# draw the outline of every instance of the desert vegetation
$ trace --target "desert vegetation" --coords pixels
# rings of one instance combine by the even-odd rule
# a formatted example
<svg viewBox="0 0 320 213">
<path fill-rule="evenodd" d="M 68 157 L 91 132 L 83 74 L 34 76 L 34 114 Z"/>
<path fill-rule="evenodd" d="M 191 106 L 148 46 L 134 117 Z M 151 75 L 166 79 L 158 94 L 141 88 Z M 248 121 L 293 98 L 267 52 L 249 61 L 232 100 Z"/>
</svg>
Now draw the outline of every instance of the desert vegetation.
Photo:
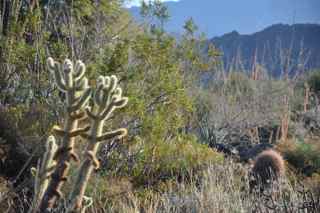
<svg viewBox="0 0 320 213">
<path fill-rule="evenodd" d="M 159 1 L 142 4 L 141 10 L 142 22 L 135 21 L 124 7 L 122 0 L 98 1 L 85 0 L 73 1 L 18 1 L 0 0 L 0 211 L 13 213 L 34 212 L 190 212 L 320 212 L 320 129 L 319 105 L 320 89 L 320 70 L 310 70 L 294 75 L 272 76 L 262 64 L 255 64 L 251 70 L 237 69 L 226 70 L 221 59 L 222 53 L 201 34 L 192 19 L 186 20 L 183 34 L 178 39 L 166 32 L 163 27 L 170 15 L 165 6 Z"/>
</svg>

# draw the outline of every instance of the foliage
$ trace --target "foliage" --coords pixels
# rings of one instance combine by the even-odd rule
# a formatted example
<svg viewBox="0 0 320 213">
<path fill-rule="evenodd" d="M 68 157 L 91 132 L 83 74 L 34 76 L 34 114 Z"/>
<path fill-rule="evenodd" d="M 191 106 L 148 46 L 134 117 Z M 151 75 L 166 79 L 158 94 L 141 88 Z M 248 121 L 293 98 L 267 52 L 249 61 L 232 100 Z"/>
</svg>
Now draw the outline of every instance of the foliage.
<svg viewBox="0 0 320 213">
<path fill-rule="evenodd" d="M 213 146 L 218 143 L 221 144 L 239 144 L 239 147 L 244 147 L 258 143 L 263 142 L 276 142 L 278 135 L 276 128 L 281 125 L 281 120 L 285 109 L 284 100 L 284 96 L 289 96 L 291 101 L 295 97 L 290 94 L 290 89 L 287 83 L 282 81 L 278 81 L 273 79 L 267 79 L 256 81 L 250 78 L 244 73 L 231 72 L 223 76 L 215 75 L 214 79 L 207 89 L 201 89 L 192 93 L 195 98 L 194 103 L 196 109 L 195 114 L 195 123 L 198 137 L 200 142 Z"/>
<path fill-rule="evenodd" d="M 196 173 L 200 170 L 213 163 L 221 163 L 223 160 L 223 156 L 205 145 L 198 144 L 195 140 L 186 137 L 182 137 L 174 141 L 156 146 L 145 146 L 140 155 L 138 156 L 137 163 L 133 168 L 133 181 L 135 185 L 142 185 L 152 186 L 159 183 L 159 182 L 178 177 L 187 179 L 189 173 Z"/>
<path fill-rule="evenodd" d="M 319 96 L 320 88 L 320 71 L 318 70 L 316 70 L 310 73 L 308 77 L 307 82 L 309 84 L 310 88 L 315 94 Z"/>
<path fill-rule="evenodd" d="M 254 82 L 250 80 L 250 79 L 246 74 L 239 72 L 230 72 L 227 79 L 225 89 L 226 87 L 226 94 L 233 94 L 235 97 L 248 96 L 252 95 L 254 87 Z"/>
<path fill-rule="evenodd" d="M 304 174 L 308 176 L 310 176 L 315 173 L 319 173 L 320 171 L 320 147 L 318 143 L 317 139 L 306 139 L 303 141 L 291 141 L 283 142 L 283 144 L 279 144 L 279 148 L 288 162 L 295 167 L 298 171 L 299 172 Z"/>
<path fill-rule="evenodd" d="M 152 25 L 152 29 L 154 29 L 155 30 L 160 24 L 160 29 L 163 30 L 163 26 L 164 24 L 169 18 L 170 17 L 168 9 L 160 0 L 151 1 L 149 0 L 148 2 L 143 0 L 142 3 L 140 13 L 144 18 L 149 20 L 149 23 L 150 21 Z"/>
</svg>

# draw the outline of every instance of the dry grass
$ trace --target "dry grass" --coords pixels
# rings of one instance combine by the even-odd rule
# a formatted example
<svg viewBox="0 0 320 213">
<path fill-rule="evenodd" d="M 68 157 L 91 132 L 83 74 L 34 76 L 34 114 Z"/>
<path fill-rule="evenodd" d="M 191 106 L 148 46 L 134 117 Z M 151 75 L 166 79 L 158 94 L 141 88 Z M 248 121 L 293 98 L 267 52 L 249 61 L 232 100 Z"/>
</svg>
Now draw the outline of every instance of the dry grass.
<svg viewBox="0 0 320 213">
<path fill-rule="evenodd" d="M 228 160 L 221 165 L 211 165 L 200 175 L 195 176 L 192 180 L 181 181 L 173 180 L 160 184 L 155 188 L 151 189 L 141 188 L 134 188 L 131 184 L 129 178 L 110 178 L 96 173 L 90 184 L 85 203 L 88 205 L 87 212 L 92 213 L 128 213 L 170 213 L 182 213 L 215 212 L 220 213 L 239 212 L 282 212 L 286 213 L 297 212 L 320 212 L 320 189 L 315 187 L 308 189 L 307 185 L 312 186 L 310 180 L 304 186 L 300 182 L 293 178 L 289 181 L 285 178 L 281 179 L 275 186 L 270 188 L 263 193 L 250 193 L 248 174 L 249 170 L 246 166 Z M 9 197 L 0 204 L 2 212 L 18 212 L 14 202 Z M 64 212 L 60 209 L 54 212 Z M 8 204 L 11 205 L 8 209 Z"/>
<path fill-rule="evenodd" d="M 173 182 L 166 184 L 166 187 L 159 192 L 149 190 L 141 191 L 128 189 L 117 196 L 111 197 L 108 199 L 99 193 L 101 184 L 93 196 L 94 204 L 88 210 L 88 212 L 96 213 L 101 212 L 133 212 L 156 213 L 162 213 L 166 212 L 179 213 L 216 212 L 221 213 L 226 212 L 320 212 L 319 194 L 306 189 L 295 180 L 289 182 L 284 178 L 275 186 L 260 194 L 254 194 L 249 192 L 248 169 L 239 164 L 232 162 L 227 162 L 223 165 L 213 165 L 208 168 L 200 178 L 190 182 Z M 118 187 L 114 181 L 112 185 L 103 186 L 108 188 Z"/>
</svg>

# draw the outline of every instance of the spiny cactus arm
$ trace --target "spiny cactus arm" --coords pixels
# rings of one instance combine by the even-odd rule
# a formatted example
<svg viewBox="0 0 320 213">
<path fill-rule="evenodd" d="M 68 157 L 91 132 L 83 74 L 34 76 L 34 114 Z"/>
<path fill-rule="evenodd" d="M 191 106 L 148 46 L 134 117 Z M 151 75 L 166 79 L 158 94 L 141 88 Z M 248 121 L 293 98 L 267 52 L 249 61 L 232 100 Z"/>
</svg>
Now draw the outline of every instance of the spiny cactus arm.
<svg viewBox="0 0 320 213">
<path fill-rule="evenodd" d="M 102 135 L 96 138 L 97 143 L 98 142 L 101 142 L 116 138 L 119 139 L 120 139 L 126 136 L 127 134 L 127 129 L 124 128 L 120 128 L 120 129 L 112 131 L 105 133 Z"/>
<path fill-rule="evenodd" d="M 56 135 L 61 136 L 65 136 L 67 133 L 71 139 L 73 137 L 79 136 L 86 133 L 86 132 L 90 130 L 90 126 L 82 127 L 84 128 L 79 128 L 70 132 L 66 132 L 58 126 L 54 126 L 53 131 Z"/>
<path fill-rule="evenodd" d="M 88 79 L 86 78 L 82 78 L 81 80 L 77 81 L 75 87 L 74 86 L 75 90 L 76 91 L 80 91 L 80 92 L 89 87 Z"/>
<path fill-rule="evenodd" d="M 116 99 L 112 100 L 112 101 L 108 107 L 99 115 L 100 119 L 104 119 L 102 120 L 108 119 L 115 109 L 119 109 L 124 107 L 127 103 L 128 102 L 128 98 L 124 97 L 126 98 Z"/>
<path fill-rule="evenodd" d="M 40 201 L 48 185 L 49 179 L 52 172 L 56 164 L 53 158 L 58 146 L 57 145 L 54 136 L 49 136 L 46 142 L 46 150 L 43 156 L 43 158 L 41 162 L 41 164 L 39 160 L 37 167 L 37 169 L 33 168 L 32 168 L 34 175 L 35 173 L 34 195 L 32 205 L 29 211 L 30 212 L 36 211 L 38 207 Z"/>
<path fill-rule="evenodd" d="M 77 99 L 75 103 L 72 106 L 68 107 L 68 110 L 71 112 L 76 111 L 84 107 L 88 102 L 90 98 L 91 92 L 91 88 L 86 88 L 81 97 Z"/>
<path fill-rule="evenodd" d="M 55 153 L 56 152 L 58 147 L 56 143 L 55 137 L 51 135 L 52 136 L 49 136 L 46 142 L 46 152 L 44 153 L 44 157 L 41 164 L 40 171 L 43 173 L 47 173 L 52 167 L 52 166 L 56 165 L 56 164 L 53 159 L 53 157 Z"/>
<path fill-rule="evenodd" d="M 65 59 L 63 66 L 64 79 L 65 83 L 66 86 L 69 91 L 73 88 L 74 82 L 75 84 L 73 77 L 73 65 L 71 60 L 67 59 Z"/>
<path fill-rule="evenodd" d="M 79 212 L 82 208 L 82 204 L 85 191 L 88 181 L 91 175 L 93 170 L 99 168 L 99 162 L 96 156 L 101 141 L 107 140 L 116 137 L 120 139 L 127 134 L 127 130 L 123 129 L 120 129 L 106 133 L 103 133 L 103 128 L 104 124 L 107 119 L 116 108 L 120 108 L 125 106 L 128 100 L 128 99 L 122 96 L 122 90 L 119 88 L 117 88 L 117 84 L 118 80 L 114 75 L 110 77 L 99 77 L 98 82 L 97 89 L 94 95 L 94 103 L 95 105 L 92 110 L 87 109 L 88 116 L 90 117 L 92 124 L 90 134 L 82 134 L 82 136 L 88 139 L 88 145 L 86 149 L 86 153 L 85 158 L 82 163 L 79 169 L 78 174 L 73 187 L 69 196 L 69 200 L 68 209 L 69 212 Z M 122 103 L 118 104 L 120 100 Z"/>
<path fill-rule="evenodd" d="M 127 135 L 127 129 L 123 128 L 120 128 L 120 129 L 112 131 L 105 133 L 98 137 L 94 137 L 94 138 L 89 134 L 85 133 L 81 135 L 84 138 L 88 140 L 92 140 L 94 139 L 98 142 L 102 142 L 115 138 L 120 139 Z"/>
<path fill-rule="evenodd" d="M 88 108 L 85 109 L 85 110 L 89 118 L 93 120 L 97 120 L 100 118 L 95 114 Z"/>
<path fill-rule="evenodd" d="M 75 111 L 77 112 L 72 112 L 69 116 L 73 119 L 78 120 L 82 120 L 86 118 L 86 113 L 83 111 Z"/>
<path fill-rule="evenodd" d="M 91 91 L 88 85 L 88 80 L 84 77 L 85 67 L 81 61 L 78 61 L 74 67 L 72 63 L 69 59 L 65 60 L 62 66 L 51 58 L 47 60 L 49 69 L 54 70 L 56 83 L 65 94 L 66 96 L 65 113 L 65 122 L 63 128 L 55 128 L 53 132 L 62 137 L 62 141 L 54 157 L 57 161 L 57 165 L 53 173 L 52 173 L 50 181 L 41 201 L 39 209 L 40 212 L 45 212 L 50 211 L 59 197 L 62 196 L 61 189 L 68 176 L 70 165 L 70 161 L 72 160 L 78 161 L 79 159 L 74 150 L 75 136 L 82 134 L 86 131 L 88 131 L 88 128 L 78 129 L 78 119 L 83 117 L 83 113 L 80 112 L 88 102 Z"/>
<path fill-rule="evenodd" d="M 57 84 L 59 90 L 63 92 L 65 92 L 67 91 L 66 84 L 63 78 L 61 71 L 61 67 L 60 63 L 56 62 L 50 57 L 49 57 L 47 61 L 47 65 L 49 70 L 52 72 L 53 72 L 54 76 L 55 83 Z"/>
<path fill-rule="evenodd" d="M 128 101 L 128 97 L 122 97 L 122 90 L 120 87 L 116 88 L 117 81 L 119 81 L 114 77 L 116 76 L 111 76 L 111 78 L 106 78 L 105 84 L 103 87 L 99 86 L 97 93 L 102 93 L 102 95 L 95 96 L 95 102 L 101 107 L 99 108 L 104 108 L 101 112 L 96 115 L 100 120 L 104 120 L 108 119 L 114 110 L 118 108 L 118 109 L 122 108 L 126 105 Z"/>
<path fill-rule="evenodd" d="M 83 208 L 81 212 L 81 213 L 85 213 L 86 209 L 93 205 L 93 199 L 90 197 L 84 196 L 83 198 L 85 205 L 84 203 Z"/>
<path fill-rule="evenodd" d="M 82 61 L 78 60 L 75 65 L 74 78 L 74 80 L 75 82 L 79 82 L 84 76 L 86 68 L 85 65 Z"/>
</svg>

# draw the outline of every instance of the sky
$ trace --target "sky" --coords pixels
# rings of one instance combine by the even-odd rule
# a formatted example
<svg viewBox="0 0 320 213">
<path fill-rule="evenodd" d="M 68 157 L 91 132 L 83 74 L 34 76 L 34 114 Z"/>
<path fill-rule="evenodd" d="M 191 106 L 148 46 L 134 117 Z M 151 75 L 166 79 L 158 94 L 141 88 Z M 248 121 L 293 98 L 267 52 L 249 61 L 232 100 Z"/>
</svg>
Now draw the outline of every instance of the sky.
<svg viewBox="0 0 320 213">
<path fill-rule="evenodd" d="M 170 16 L 171 16 L 165 27 L 167 31 L 179 34 L 183 31 L 183 26 L 186 20 L 192 17 L 201 32 L 204 32 L 209 37 L 219 36 L 226 33 L 236 30 L 241 34 L 249 34 L 260 31 L 269 26 L 280 23 L 284 24 L 307 23 L 320 24 L 320 0 L 171 0 L 163 0 L 168 7 Z M 129 9 L 135 17 L 139 17 L 139 8 L 133 7 Z M 133 0 L 131 6 L 141 2 L 138 0 Z"/>
</svg>

